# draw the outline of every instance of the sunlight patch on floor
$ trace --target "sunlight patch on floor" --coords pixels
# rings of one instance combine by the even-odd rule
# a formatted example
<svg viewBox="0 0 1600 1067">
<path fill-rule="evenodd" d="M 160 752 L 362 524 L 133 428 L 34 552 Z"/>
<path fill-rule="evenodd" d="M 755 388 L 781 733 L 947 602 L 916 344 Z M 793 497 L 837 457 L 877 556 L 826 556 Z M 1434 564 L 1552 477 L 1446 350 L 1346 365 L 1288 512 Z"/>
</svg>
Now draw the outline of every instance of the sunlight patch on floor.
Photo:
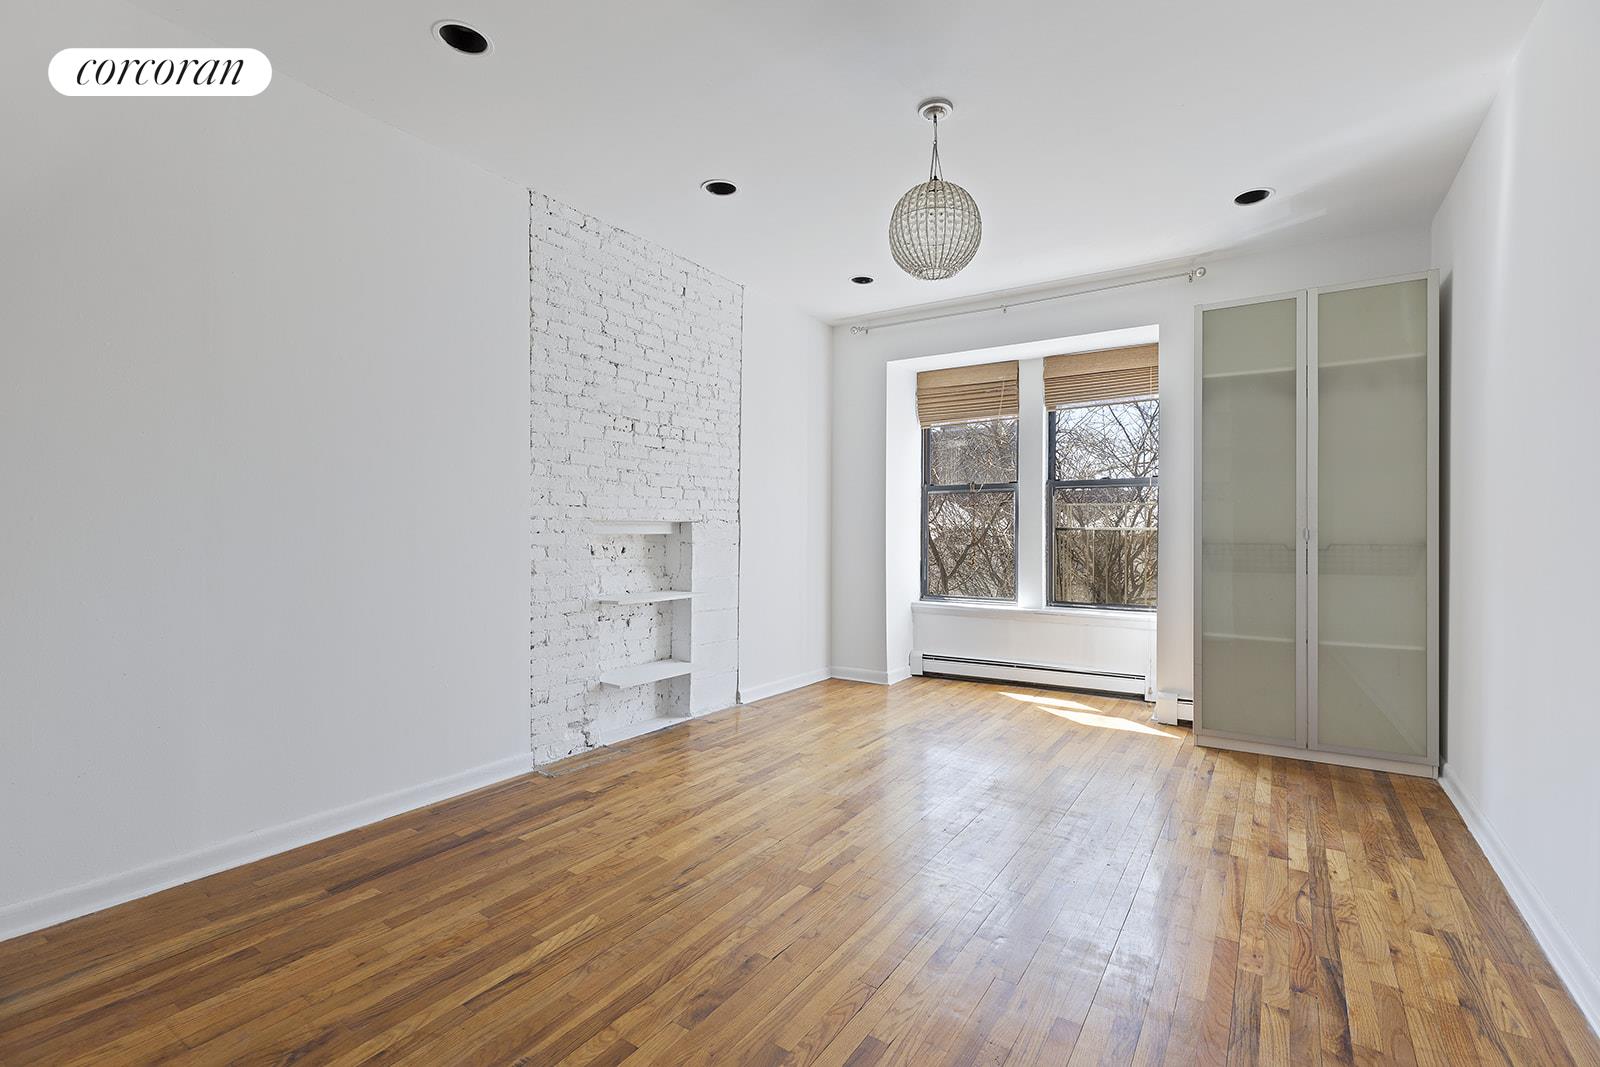
<svg viewBox="0 0 1600 1067">
<path fill-rule="evenodd" d="M 1173 739 L 1179 739 L 1179 735 L 1131 720 L 1098 712 L 1087 705 L 1074 700 L 1011 692 L 1001 692 L 1004 697 L 1030 704 L 1043 711 L 1081 725 L 1139 733 Z"/>
</svg>

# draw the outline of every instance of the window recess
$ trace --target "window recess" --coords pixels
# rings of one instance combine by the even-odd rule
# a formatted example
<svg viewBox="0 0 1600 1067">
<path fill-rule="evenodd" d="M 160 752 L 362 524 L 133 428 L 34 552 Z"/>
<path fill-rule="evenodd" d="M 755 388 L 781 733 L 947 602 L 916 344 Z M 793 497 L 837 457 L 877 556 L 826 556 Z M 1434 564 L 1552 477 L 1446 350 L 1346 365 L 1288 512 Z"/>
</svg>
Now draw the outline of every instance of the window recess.
<svg viewBox="0 0 1600 1067">
<path fill-rule="evenodd" d="M 919 373 L 916 398 L 923 439 L 922 474 L 922 597 L 931 600 L 955 599 L 1015 602 L 1017 593 L 1018 364 L 1010 362 Z"/>
<path fill-rule="evenodd" d="M 1159 455 L 1158 345 L 1142 345 L 1047 358 L 1044 369 L 1044 393 L 1048 416 L 1048 458 L 1046 506 L 1047 602 L 1052 606 L 1152 610 L 1156 607 L 1157 575 Z"/>
</svg>

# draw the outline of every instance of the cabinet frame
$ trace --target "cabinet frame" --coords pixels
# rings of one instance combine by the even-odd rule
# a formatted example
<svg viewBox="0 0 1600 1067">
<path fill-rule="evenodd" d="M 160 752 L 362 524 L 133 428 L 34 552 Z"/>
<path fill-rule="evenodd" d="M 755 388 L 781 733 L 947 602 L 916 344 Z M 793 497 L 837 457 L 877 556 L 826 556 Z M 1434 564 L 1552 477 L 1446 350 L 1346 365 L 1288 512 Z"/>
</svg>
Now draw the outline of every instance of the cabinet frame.
<svg viewBox="0 0 1600 1067">
<path fill-rule="evenodd" d="M 1248 751 L 1273 750 L 1303 754 L 1308 748 L 1307 684 L 1306 577 L 1306 450 L 1305 443 L 1307 352 L 1307 290 L 1295 290 L 1246 299 L 1195 306 L 1194 376 L 1193 561 L 1194 601 L 1193 651 L 1193 722 L 1197 740 L 1214 739 L 1219 747 L 1233 747 Z M 1203 593 L 1204 561 L 1203 480 L 1204 392 L 1203 325 L 1205 312 L 1286 301 L 1296 301 L 1296 526 L 1300 532 L 1296 545 L 1296 738 L 1292 748 L 1279 739 L 1203 728 Z"/>
<path fill-rule="evenodd" d="M 1437 778 L 1440 752 L 1441 679 L 1440 674 L 1440 333 L 1438 271 L 1431 270 L 1195 306 L 1194 320 L 1194 619 L 1193 636 L 1195 737 L 1199 745 Z M 1427 281 L 1426 423 L 1427 543 L 1425 547 L 1427 752 L 1416 757 L 1322 744 L 1318 741 L 1317 646 L 1318 526 L 1318 298 L 1324 294 L 1416 281 Z M 1297 301 L 1296 412 L 1297 416 L 1296 677 L 1296 739 L 1293 743 L 1206 729 L 1204 723 L 1203 602 L 1204 317 L 1206 312 L 1290 299 Z"/>
</svg>

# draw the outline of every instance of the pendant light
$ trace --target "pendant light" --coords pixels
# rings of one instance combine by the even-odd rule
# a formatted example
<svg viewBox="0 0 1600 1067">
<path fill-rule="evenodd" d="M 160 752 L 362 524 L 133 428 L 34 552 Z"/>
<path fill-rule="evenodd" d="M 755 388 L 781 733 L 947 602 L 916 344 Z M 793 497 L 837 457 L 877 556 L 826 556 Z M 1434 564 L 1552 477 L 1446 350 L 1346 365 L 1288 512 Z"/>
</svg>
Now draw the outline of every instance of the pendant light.
<svg viewBox="0 0 1600 1067">
<path fill-rule="evenodd" d="M 933 122 L 933 142 L 928 180 L 907 191 L 892 210 L 888 240 L 894 260 L 908 275 L 931 282 L 951 277 L 968 265 L 977 252 L 982 234 L 981 216 L 974 200 L 964 188 L 943 178 L 938 143 L 938 123 L 954 110 L 949 100 L 935 97 L 920 104 L 917 113 Z"/>
</svg>

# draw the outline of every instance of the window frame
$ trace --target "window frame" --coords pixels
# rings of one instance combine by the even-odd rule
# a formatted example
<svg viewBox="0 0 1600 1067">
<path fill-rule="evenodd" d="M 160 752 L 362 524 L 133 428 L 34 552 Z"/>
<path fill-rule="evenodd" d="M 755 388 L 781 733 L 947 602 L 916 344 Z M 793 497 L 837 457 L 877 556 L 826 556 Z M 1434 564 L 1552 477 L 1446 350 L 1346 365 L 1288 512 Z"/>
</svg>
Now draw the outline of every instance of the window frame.
<svg viewBox="0 0 1600 1067">
<path fill-rule="evenodd" d="M 1159 475 L 1136 478 L 1076 479 L 1057 479 L 1058 452 L 1056 432 L 1058 412 L 1076 407 L 1083 408 L 1152 401 L 1160 405 L 1160 394 L 1147 394 L 1073 405 L 1064 405 L 1047 410 L 1046 437 L 1047 458 L 1044 491 L 1045 588 L 1044 599 L 1047 608 L 1080 609 L 1145 613 L 1156 613 L 1158 605 L 1113 604 L 1055 600 L 1054 592 L 1056 546 L 1054 506 L 1055 491 L 1059 489 L 1127 488 L 1149 488 L 1155 490 L 1159 515 Z M 1160 441 L 1158 433 L 1156 445 L 1159 455 Z M 1159 516 L 1156 529 L 1159 540 Z"/>
<path fill-rule="evenodd" d="M 1015 471 L 1019 479 L 1005 483 L 975 483 L 935 484 L 931 483 L 932 465 L 931 433 L 935 426 L 921 426 L 921 455 L 920 576 L 920 600 L 928 602 L 971 603 L 982 604 L 1017 604 L 1020 590 L 1020 540 L 1018 536 L 1020 488 L 1020 465 L 1021 425 L 1020 414 L 997 417 L 1017 419 L 1017 451 Z M 930 494 L 1008 492 L 1012 493 L 1013 569 L 1013 595 L 1009 597 L 950 596 L 930 593 L 928 589 L 929 508 Z"/>
</svg>

